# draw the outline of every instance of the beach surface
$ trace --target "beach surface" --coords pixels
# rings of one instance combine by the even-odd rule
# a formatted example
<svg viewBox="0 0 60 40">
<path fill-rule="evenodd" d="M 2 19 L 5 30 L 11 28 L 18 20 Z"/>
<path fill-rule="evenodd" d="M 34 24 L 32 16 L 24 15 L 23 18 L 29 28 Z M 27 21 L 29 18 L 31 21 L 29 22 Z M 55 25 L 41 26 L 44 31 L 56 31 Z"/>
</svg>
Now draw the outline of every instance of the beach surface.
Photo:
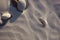
<svg viewBox="0 0 60 40">
<path fill-rule="evenodd" d="M 17 11 L 16 8 L 15 8 L 12 6 L 11 5 L 9 9 L 11 9 L 9 11 L 13 16 L 8 22 L 1 30 L 0 28 L 0 40 L 60 40 L 60 0 L 28 0 L 27 5 L 28 3 L 28 5 L 27 9 L 26 9 L 22 12 Z M 0 3 L 3 3 L 1 1 L 1 0 L 0 1 Z M 5 7 L 6 9 L 5 10 L 9 7 Z M 0 7 L 1 5 L 3 4 L 0 4 Z M 6 5 L 6 4 L 5 3 L 5 5 Z"/>
</svg>

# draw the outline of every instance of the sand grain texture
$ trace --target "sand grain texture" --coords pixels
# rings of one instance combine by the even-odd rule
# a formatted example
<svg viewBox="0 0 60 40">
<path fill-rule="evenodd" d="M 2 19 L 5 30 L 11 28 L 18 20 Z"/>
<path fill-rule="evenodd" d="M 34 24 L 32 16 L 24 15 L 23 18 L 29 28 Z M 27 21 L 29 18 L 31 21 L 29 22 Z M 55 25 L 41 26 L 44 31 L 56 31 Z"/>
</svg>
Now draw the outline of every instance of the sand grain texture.
<svg viewBox="0 0 60 40">
<path fill-rule="evenodd" d="M 60 14 L 60 13 L 59 13 L 55 10 L 57 7 L 58 9 L 60 5 L 56 7 L 55 5 L 54 7 L 55 3 L 50 0 L 28 0 L 29 5 L 27 9 L 22 12 L 22 13 L 17 11 L 13 6 L 10 6 L 10 11 L 13 15 L 13 16 L 5 26 L 1 29 L 0 30 L 0 40 L 60 40 L 60 16 L 59 18 Z M 38 20 L 41 18 L 42 18 L 42 20 Z M 43 26 L 44 24 L 44 28 Z M 1 0 L 0 1 L 1 3 Z M 2 2 L 3 2 L 3 1 L 2 0 Z M 0 4 L 0 6 L 1 6 L 1 5 Z M 59 15 L 58 16 L 58 14 L 59 14 Z M 41 23 L 41 21 L 42 21 L 42 22 Z M 60 9 L 59 9 L 59 10 L 60 10 Z"/>
</svg>

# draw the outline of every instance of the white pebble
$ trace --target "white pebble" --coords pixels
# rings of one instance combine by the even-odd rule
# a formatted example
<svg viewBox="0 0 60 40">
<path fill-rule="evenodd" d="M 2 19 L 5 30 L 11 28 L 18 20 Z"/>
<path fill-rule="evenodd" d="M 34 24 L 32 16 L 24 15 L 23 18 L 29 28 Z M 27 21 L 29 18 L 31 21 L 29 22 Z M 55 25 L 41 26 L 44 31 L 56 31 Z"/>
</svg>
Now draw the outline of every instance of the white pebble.
<svg viewBox="0 0 60 40">
<path fill-rule="evenodd" d="M 3 12 L 2 14 L 2 18 L 5 19 L 12 17 L 10 16 L 12 15 L 8 12 Z"/>
</svg>

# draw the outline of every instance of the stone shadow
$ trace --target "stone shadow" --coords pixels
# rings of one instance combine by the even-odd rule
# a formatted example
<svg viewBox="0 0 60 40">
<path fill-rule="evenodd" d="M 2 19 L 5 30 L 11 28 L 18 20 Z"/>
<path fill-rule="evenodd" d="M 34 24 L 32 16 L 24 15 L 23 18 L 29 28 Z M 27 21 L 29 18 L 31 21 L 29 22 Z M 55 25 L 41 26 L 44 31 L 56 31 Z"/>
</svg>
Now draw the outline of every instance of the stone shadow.
<svg viewBox="0 0 60 40">
<path fill-rule="evenodd" d="M 10 11 L 8 11 L 12 14 L 12 18 L 10 19 L 10 23 L 12 23 L 16 21 L 18 19 L 16 18 L 20 18 L 18 17 L 23 13 L 18 11 L 17 12 L 16 8 L 15 8 L 12 6 L 10 6 Z"/>
<path fill-rule="evenodd" d="M 15 3 L 11 0 L 10 8 L 9 12 L 11 13 L 13 17 L 10 19 L 10 23 L 12 23 L 16 21 L 17 19 L 17 17 L 18 19 L 20 15 L 21 15 L 24 10 L 22 12 L 20 9 L 20 11 L 16 8 L 17 4 L 16 3 L 14 4 Z M 28 8 L 29 4 L 28 0 L 25 2 L 27 3 L 26 6 L 25 10 Z M 16 4 L 16 5 L 15 6 L 15 4 Z"/>
</svg>

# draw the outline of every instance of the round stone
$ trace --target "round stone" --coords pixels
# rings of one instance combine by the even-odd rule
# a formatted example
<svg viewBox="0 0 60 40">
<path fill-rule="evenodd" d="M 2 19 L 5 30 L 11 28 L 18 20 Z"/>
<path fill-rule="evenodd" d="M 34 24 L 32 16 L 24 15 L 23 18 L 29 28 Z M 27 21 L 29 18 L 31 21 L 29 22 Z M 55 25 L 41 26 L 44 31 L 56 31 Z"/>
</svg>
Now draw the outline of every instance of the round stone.
<svg viewBox="0 0 60 40">
<path fill-rule="evenodd" d="M 23 11 L 26 7 L 26 0 L 19 0 L 17 4 L 17 6 L 18 10 Z"/>
<path fill-rule="evenodd" d="M 5 19 L 7 19 L 11 17 L 11 14 L 8 12 L 3 12 L 2 14 L 2 18 Z"/>
</svg>

